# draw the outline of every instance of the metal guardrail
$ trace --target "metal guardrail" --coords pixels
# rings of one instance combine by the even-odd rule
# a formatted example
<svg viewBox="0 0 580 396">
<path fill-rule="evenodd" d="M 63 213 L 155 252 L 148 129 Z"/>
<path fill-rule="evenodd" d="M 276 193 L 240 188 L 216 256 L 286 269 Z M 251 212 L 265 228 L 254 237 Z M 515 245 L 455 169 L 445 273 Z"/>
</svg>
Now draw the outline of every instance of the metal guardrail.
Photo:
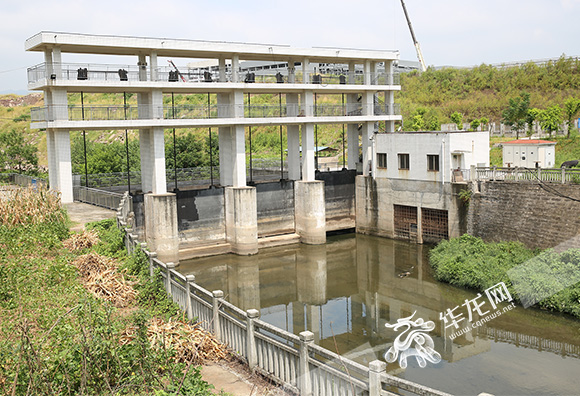
<svg viewBox="0 0 580 396">
<path fill-rule="evenodd" d="M 190 320 L 197 319 L 201 327 L 214 333 L 217 338 L 229 346 L 238 357 L 247 363 L 250 369 L 259 373 L 290 390 L 303 395 L 324 396 L 344 395 L 348 396 L 363 395 L 374 396 L 391 395 L 395 394 L 382 388 L 403 390 L 414 394 L 426 396 L 432 395 L 443 396 L 448 394 L 387 374 L 385 362 L 375 360 L 367 367 L 314 344 L 314 334 L 306 330 L 298 336 L 260 320 L 258 311 L 254 309 L 244 311 L 225 300 L 223 291 L 218 290 L 211 292 L 195 283 L 195 276 L 181 274 L 175 270 L 175 264 L 161 262 L 155 252 L 148 252 L 146 243 L 140 243 L 132 229 L 127 227 L 130 216 L 127 212 L 127 194 L 125 194 L 118 209 L 117 221 L 125 236 L 125 245 L 130 254 L 140 250 L 148 256 L 149 271 L 152 276 L 156 268 L 160 270 L 163 284 L 170 298 L 180 306 Z"/>
<path fill-rule="evenodd" d="M 0 180 L 10 183 L 15 184 L 22 187 L 27 187 L 31 186 L 33 187 L 37 186 L 47 188 L 49 183 L 44 179 L 37 177 L 16 173 L 0 173 Z"/>
<path fill-rule="evenodd" d="M 73 187 L 73 200 L 90 204 L 113 210 L 117 210 L 120 206 L 123 194 L 116 193 L 95 189 L 94 188 L 80 187 Z"/>
<path fill-rule="evenodd" d="M 234 81 L 234 76 L 230 67 L 223 71 L 225 81 L 220 81 L 220 72 L 215 70 L 210 71 L 203 68 L 189 68 L 185 66 L 178 66 L 179 72 L 178 74 L 172 66 L 157 66 L 152 72 L 151 67 L 140 68 L 139 66 L 131 65 L 98 64 L 88 63 L 65 63 L 53 64 L 51 70 L 45 62 L 31 67 L 27 69 L 28 83 L 32 84 L 44 80 L 81 80 L 109 82 L 138 81 L 162 81 L 176 83 L 205 83 L 228 82 Z M 325 85 L 332 84 L 349 84 L 364 85 L 367 81 L 372 85 L 400 85 L 400 73 L 375 72 L 369 73 L 318 73 L 314 70 L 309 70 L 309 83 Z M 304 80 L 302 71 L 292 73 L 283 68 L 254 70 L 250 69 L 237 72 L 237 80 L 242 83 L 287 83 L 292 82 L 302 84 Z"/>
<path fill-rule="evenodd" d="M 40 107 L 31 108 L 31 122 L 37 122 L 52 121 L 64 118 L 69 121 L 97 121 L 120 120 L 157 119 L 209 119 L 242 117 L 251 118 L 269 118 L 300 117 L 310 114 L 316 117 L 334 117 L 370 115 L 400 115 L 400 104 L 389 105 L 383 103 L 365 106 L 359 104 L 355 110 L 349 110 L 349 105 L 324 105 L 310 106 L 283 104 L 285 105 L 215 105 L 192 105 L 166 106 L 155 108 L 151 106 L 119 105 L 82 106 L 76 105 L 61 106 L 57 105 Z"/>
</svg>

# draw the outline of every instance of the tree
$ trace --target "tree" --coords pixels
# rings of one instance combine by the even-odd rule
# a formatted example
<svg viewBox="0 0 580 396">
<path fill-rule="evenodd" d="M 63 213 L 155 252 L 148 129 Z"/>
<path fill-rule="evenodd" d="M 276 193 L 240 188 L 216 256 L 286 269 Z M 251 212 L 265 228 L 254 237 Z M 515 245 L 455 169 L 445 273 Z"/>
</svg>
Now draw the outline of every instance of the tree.
<svg viewBox="0 0 580 396">
<path fill-rule="evenodd" d="M 457 127 L 458 130 L 462 130 L 463 128 L 463 116 L 460 112 L 459 114 L 457 111 L 453 113 L 450 118 L 452 123 L 455 123 Z"/>
<path fill-rule="evenodd" d="M 572 98 L 568 98 L 564 103 L 564 109 L 568 131 L 567 132 L 567 137 L 570 137 L 570 133 L 574 126 L 573 123 L 573 119 L 577 117 L 580 110 L 580 99 Z"/>
<path fill-rule="evenodd" d="M 481 121 L 478 119 L 473 119 L 470 124 L 470 128 L 472 131 L 476 131 L 479 126 L 481 125 Z"/>
<path fill-rule="evenodd" d="M 525 128 L 526 124 L 526 119 L 530 103 L 530 94 L 526 92 L 522 92 L 519 97 L 509 99 L 508 108 L 504 110 L 503 115 L 503 123 L 510 126 L 511 128 L 516 130 L 516 138 L 519 138 L 519 132 Z"/>
<path fill-rule="evenodd" d="M 13 129 L 11 131 L 5 132 L 0 132 L 0 161 L 3 165 L 3 169 L 8 170 L 17 170 L 21 173 L 24 171 L 33 173 L 37 173 L 38 158 L 37 154 L 38 150 L 36 146 L 25 142 L 23 133 Z"/>
<path fill-rule="evenodd" d="M 481 127 L 482 125 L 482 130 L 486 128 L 489 123 L 489 119 L 487 117 L 483 117 L 480 119 Z"/>
<path fill-rule="evenodd" d="M 562 110 L 559 105 L 554 105 L 544 110 L 540 110 L 538 117 L 540 124 L 543 129 L 548 131 L 550 137 L 552 136 L 552 132 L 558 131 L 562 122 L 562 118 L 563 114 Z"/>
<path fill-rule="evenodd" d="M 177 160 L 176 166 L 174 166 L 174 151 L 173 134 L 166 134 L 165 145 L 166 169 L 181 168 L 191 168 L 205 165 L 203 159 L 203 138 L 198 138 L 195 134 L 188 132 L 187 134 L 175 136 L 175 156 Z"/>
<path fill-rule="evenodd" d="M 526 115 L 526 122 L 528 129 L 528 136 L 531 136 L 533 133 L 533 124 L 538 118 L 539 112 L 542 110 L 535 108 L 531 108 L 533 109 L 529 109 Z"/>
</svg>

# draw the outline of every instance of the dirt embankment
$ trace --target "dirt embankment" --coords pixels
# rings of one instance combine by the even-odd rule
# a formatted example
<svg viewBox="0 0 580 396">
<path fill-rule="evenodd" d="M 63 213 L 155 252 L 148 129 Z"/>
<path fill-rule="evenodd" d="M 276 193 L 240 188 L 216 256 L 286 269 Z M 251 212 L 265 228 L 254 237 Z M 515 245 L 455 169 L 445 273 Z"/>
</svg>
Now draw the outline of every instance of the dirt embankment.
<svg viewBox="0 0 580 396">
<path fill-rule="evenodd" d="M 0 95 L 0 107 L 8 107 L 29 106 L 36 105 L 43 101 L 43 93 L 33 93 L 26 95 L 22 96 L 10 94 L 8 95 Z"/>
</svg>

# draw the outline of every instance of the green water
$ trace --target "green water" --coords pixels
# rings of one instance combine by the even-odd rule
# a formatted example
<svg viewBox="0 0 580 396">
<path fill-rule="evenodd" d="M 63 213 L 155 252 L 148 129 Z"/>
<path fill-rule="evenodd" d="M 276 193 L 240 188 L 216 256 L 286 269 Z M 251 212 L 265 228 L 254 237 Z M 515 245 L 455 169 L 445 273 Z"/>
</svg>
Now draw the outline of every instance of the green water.
<svg viewBox="0 0 580 396">
<path fill-rule="evenodd" d="M 479 327 L 451 340 L 449 336 L 453 327 L 446 328 L 439 314 L 459 306 L 455 313 L 466 309 L 461 304 L 476 297 L 476 293 L 436 282 L 431 275 L 428 260 L 428 247 L 382 238 L 351 234 L 328 238 L 327 245 L 311 246 L 301 244 L 261 250 L 258 255 L 249 257 L 226 255 L 182 262 L 178 269 L 185 274 L 194 274 L 198 283 L 209 290 L 223 290 L 227 300 L 244 309 L 259 308 L 263 320 L 296 334 L 306 329 L 314 333 L 316 343 L 363 364 L 382 358 L 398 334 L 384 326 L 415 313 L 415 318 L 434 321 L 435 329 L 430 332 L 435 344 L 434 348 L 442 357 L 442 362 L 421 368 L 414 358 L 409 358 L 407 369 L 402 369 L 397 362 L 389 363 L 387 369 L 390 373 L 433 388 L 456 394 L 477 394 L 484 392 L 500 395 L 552 394 L 557 395 L 580 394 L 576 379 L 580 373 L 580 322 L 563 316 L 519 307 L 509 310 Z M 510 303 L 501 301 L 497 308 L 503 311 Z M 474 315 L 472 323 L 480 318 Z"/>
</svg>

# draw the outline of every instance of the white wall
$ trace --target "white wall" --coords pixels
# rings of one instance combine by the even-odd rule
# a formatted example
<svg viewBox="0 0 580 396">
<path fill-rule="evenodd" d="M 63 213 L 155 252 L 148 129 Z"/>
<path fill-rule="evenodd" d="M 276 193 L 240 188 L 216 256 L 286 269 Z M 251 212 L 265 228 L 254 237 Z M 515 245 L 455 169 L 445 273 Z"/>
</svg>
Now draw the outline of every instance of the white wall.
<svg viewBox="0 0 580 396">
<path fill-rule="evenodd" d="M 456 153 L 461 159 L 461 167 L 468 170 L 471 165 L 484 164 L 489 167 L 489 132 L 413 132 L 377 134 L 376 139 L 375 158 L 376 162 L 376 153 L 387 153 L 387 168 L 376 168 L 374 178 L 385 178 L 445 182 L 449 182 L 451 178 L 451 171 L 454 166 L 452 162 L 452 154 Z M 409 153 L 410 170 L 398 170 L 398 153 Z M 427 155 L 439 155 L 439 172 L 429 171 L 427 167 Z"/>
</svg>

